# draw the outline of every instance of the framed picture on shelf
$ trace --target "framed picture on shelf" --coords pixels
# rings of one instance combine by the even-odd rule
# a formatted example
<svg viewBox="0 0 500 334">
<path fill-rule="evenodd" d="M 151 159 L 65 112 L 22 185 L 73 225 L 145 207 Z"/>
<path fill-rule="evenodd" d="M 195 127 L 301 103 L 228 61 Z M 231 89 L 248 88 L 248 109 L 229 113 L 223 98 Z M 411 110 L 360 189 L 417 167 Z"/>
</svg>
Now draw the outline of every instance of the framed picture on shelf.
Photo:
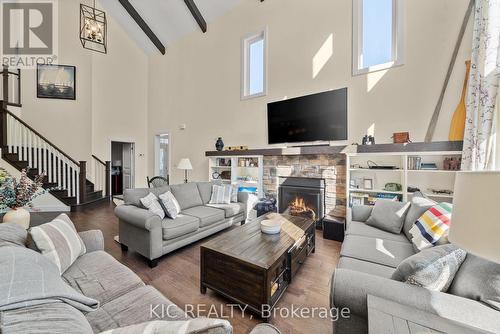
<svg viewBox="0 0 500 334">
<path fill-rule="evenodd" d="M 369 190 L 373 190 L 373 179 L 368 178 L 364 178 L 366 179 L 363 179 L 363 188 Z"/>
</svg>

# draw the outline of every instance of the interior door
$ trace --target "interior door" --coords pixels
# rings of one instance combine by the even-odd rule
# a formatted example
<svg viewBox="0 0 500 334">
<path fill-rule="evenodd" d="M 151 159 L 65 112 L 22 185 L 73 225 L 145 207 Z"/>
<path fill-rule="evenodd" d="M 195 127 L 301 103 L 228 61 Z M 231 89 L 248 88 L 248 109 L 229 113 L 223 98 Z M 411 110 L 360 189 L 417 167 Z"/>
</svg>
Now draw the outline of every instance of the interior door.
<svg viewBox="0 0 500 334">
<path fill-rule="evenodd" d="M 122 163 L 123 173 L 123 189 L 130 189 L 134 187 L 133 181 L 135 176 L 133 175 L 134 169 L 134 145 L 131 143 L 123 143 L 122 147 L 123 165 Z"/>
<path fill-rule="evenodd" d="M 168 179 L 169 175 L 169 153 L 170 155 L 169 148 L 169 134 L 163 134 L 161 135 L 157 135 L 155 139 L 155 147 L 156 151 L 155 158 L 155 176 L 160 176 L 164 177 Z"/>
</svg>

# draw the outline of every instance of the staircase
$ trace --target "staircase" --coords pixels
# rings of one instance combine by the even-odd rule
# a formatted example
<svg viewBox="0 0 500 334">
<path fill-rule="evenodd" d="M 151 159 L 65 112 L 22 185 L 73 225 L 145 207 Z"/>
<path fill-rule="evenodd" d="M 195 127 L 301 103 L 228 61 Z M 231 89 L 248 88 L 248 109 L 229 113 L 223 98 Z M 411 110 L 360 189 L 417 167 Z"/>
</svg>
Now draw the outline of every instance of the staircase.
<svg viewBox="0 0 500 334">
<path fill-rule="evenodd" d="M 43 173 L 45 176 L 43 188 L 48 190 L 52 195 L 71 208 L 73 212 L 97 203 L 110 200 L 110 168 L 112 164 L 108 161 L 104 162 L 94 155 L 90 164 L 85 161 L 76 161 L 25 122 L 8 110 L 7 106 L 21 106 L 20 101 L 9 102 L 9 77 L 15 76 L 16 72 L 9 72 L 4 66 L 4 71 L 0 72 L 3 76 L 3 97 L 0 101 L 0 148 L 4 160 L 20 171 L 26 170 L 27 176 L 33 180 L 39 175 Z"/>
</svg>

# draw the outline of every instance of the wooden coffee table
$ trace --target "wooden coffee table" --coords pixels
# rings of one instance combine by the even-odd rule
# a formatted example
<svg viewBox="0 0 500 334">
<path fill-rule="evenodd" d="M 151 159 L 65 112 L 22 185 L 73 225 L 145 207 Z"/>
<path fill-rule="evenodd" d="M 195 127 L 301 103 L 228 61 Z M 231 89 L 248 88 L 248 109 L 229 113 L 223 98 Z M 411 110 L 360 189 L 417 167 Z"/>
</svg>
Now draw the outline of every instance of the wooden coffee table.
<svg viewBox="0 0 500 334">
<path fill-rule="evenodd" d="M 203 294 L 209 288 L 235 302 L 243 305 L 263 317 L 272 309 L 283 294 L 307 256 L 315 251 L 315 221 L 309 218 L 274 214 L 268 214 L 242 226 L 233 229 L 215 238 L 201 246 L 201 262 L 200 289 Z M 264 219 L 279 219 L 283 221 L 281 233 L 274 235 L 263 234 L 260 229 L 260 222 Z"/>
</svg>

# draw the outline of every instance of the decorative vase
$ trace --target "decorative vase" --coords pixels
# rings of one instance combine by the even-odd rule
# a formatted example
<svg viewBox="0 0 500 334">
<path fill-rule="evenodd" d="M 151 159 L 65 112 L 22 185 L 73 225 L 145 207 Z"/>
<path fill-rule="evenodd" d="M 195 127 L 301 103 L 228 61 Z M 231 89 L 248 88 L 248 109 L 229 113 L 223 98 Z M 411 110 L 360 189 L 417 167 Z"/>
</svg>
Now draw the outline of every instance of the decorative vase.
<svg viewBox="0 0 500 334">
<path fill-rule="evenodd" d="M 23 208 L 16 208 L 18 209 L 13 209 L 9 211 L 4 215 L 3 219 L 3 223 L 12 223 L 17 224 L 21 226 L 27 230 L 29 228 L 30 224 L 30 212 Z"/>
<path fill-rule="evenodd" d="M 224 143 L 223 142 L 222 137 L 219 137 L 216 142 L 215 146 L 217 151 L 222 151 L 224 147 Z"/>
<path fill-rule="evenodd" d="M 470 72 L 471 65 L 471 61 L 466 61 L 466 75 L 463 88 L 462 93 L 461 99 L 457 108 L 453 116 L 451 123 L 449 135 L 449 141 L 463 141 L 464 137 L 465 126 L 466 118 L 466 107 L 465 102 L 466 98 L 468 81 Z"/>
</svg>

